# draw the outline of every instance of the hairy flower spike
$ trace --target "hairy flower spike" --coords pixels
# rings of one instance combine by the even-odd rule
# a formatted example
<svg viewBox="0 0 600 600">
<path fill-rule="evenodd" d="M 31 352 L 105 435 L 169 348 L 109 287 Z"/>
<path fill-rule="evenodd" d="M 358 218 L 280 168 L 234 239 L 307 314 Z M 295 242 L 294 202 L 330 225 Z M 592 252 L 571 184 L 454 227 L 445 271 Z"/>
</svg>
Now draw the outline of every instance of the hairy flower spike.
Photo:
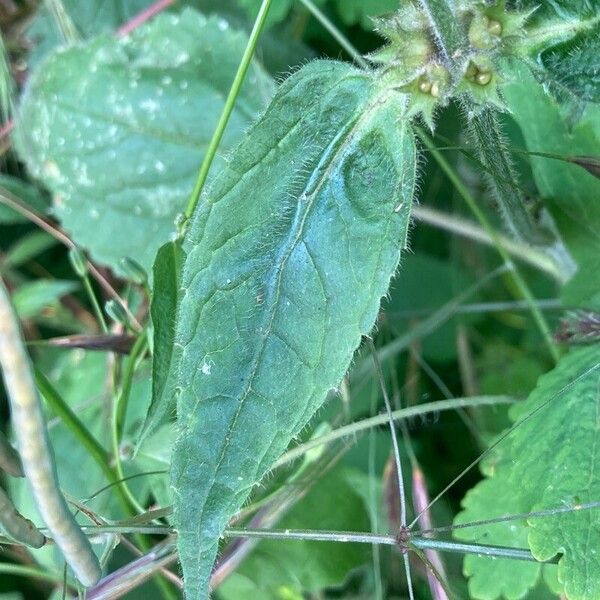
<svg viewBox="0 0 600 600">
<path fill-rule="evenodd" d="M 465 95 L 481 107 L 492 106 L 501 110 L 507 109 L 499 92 L 499 84 L 508 78 L 504 71 L 502 58 L 519 53 L 517 40 L 524 38 L 524 25 L 532 12 L 509 11 L 504 0 L 492 4 L 478 0 L 464 0 L 456 3 L 455 14 L 466 36 L 467 49 L 461 49 L 460 60 L 450 69 L 436 45 L 435 34 L 425 14 L 414 4 L 407 4 L 391 17 L 377 20 L 377 30 L 389 42 L 384 48 L 371 56 L 371 60 L 382 65 L 382 76 L 389 80 L 390 85 L 406 92 L 410 97 L 407 115 L 421 115 L 429 126 L 433 128 L 433 116 L 437 107 L 446 105 L 451 97 Z"/>
</svg>

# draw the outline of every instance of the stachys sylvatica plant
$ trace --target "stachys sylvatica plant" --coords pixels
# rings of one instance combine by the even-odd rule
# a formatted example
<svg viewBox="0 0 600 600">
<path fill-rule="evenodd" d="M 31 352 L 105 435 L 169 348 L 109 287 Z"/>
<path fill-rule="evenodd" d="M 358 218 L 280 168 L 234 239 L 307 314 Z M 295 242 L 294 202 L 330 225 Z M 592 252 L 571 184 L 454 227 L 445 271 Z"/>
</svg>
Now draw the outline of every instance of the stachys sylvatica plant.
<svg viewBox="0 0 600 600">
<path fill-rule="evenodd" d="M 283 451 L 342 380 L 361 341 L 374 327 L 382 296 L 386 294 L 405 247 L 418 172 L 414 119 L 419 115 L 433 128 L 435 108 L 455 99 L 463 105 L 469 129 L 508 225 L 521 237 L 538 243 L 545 235 L 529 213 L 522 194 L 514 185 L 512 164 L 499 133 L 495 112 L 505 108 L 500 87 L 511 80 L 511 60 L 535 61 L 535 53 L 545 48 L 543 34 L 526 28 L 532 10 L 509 11 L 504 3 L 426 1 L 404 4 L 396 14 L 377 23 L 388 44 L 370 58 L 370 68 L 361 69 L 339 62 L 315 61 L 296 72 L 279 87 L 270 105 L 204 192 L 188 226 L 178 260 L 178 295 L 167 370 L 152 414 L 166 414 L 176 405 L 178 435 L 172 458 L 171 477 L 179 552 L 188 598 L 207 598 L 212 568 L 224 528 Z"/>
<path fill-rule="evenodd" d="M 198 161 L 188 148 L 214 146 L 202 123 L 189 128 L 183 141 L 172 136 L 173 129 L 198 120 L 204 105 L 181 106 L 181 122 L 162 107 L 163 97 L 175 101 L 200 76 L 205 77 L 195 90 L 224 96 L 236 67 L 220 57 L 222 22 L 187 9 L 182 18 L 164 15 L 118 43 L 108 36 L 52 54 L 30 78 L 20 106 L 16 143 L 31 172 L 43 180 L 57 198 L 57 213 L 76 242 L 90 251 L 90 256 L 126 275 L 121 257 L 143 246 L 138 258 L 144 268 L 153 262 L 151 315 L 154 329 L 152 400 L 137 447 L 176 413 L 176 439 L 169 468 L 174 526 L 187 599 L 207 599 L 221 537 L 252 492 L 344 378 L 363 337 L 371 333 L 406 246 L 418 187 L 420 147 L 428 146 L 439 108 L 455 103 L 461 111 L 469 139 L 508 230 L 522 243 L 549 246 L 556 242 L 557 228 L 550 218 L 542 219 L 521 187 L 500 127 L 499 113 L 512 111 L 526 121 L 517 87 L 525 78 L 541 80 L 548 92 L 571 102 L 574 122 L 599 97 L 580 67 L 587 60 L 597 80 L 600 12 L 597 2 L 550 2 L 556 10 L 527 1 L 400 0 L 396 12 L 376 20 L 376 29 L 386 43 L 355 66 L 341 61 L 311 60 L 276 87 L 247 47 L 244 68 L 237 71 L 238 104 L 226 104 L 225 115 L 247 130 L 241 142 L 224 137 L 229 152 L 199 184 L 173 236 L 175 214 L 182 213 L 181 193 L 189 193 L 190 175 Z M 592 420 L 598 387 L 598 349 L 595 345 L 560 359 L 543 318 L 536 312 L 538 323 L 560 365 L 541 382 L 527 404 L 535 412 L 553 409 L 547 398 L 569 395 L 561 410 L 575 410 L 575 394 L 583 396 L 585 413 Z M 599 532 L 597 525 L 586 528 L 570 513 L 572 538 L 560 538 L 551 519 L 528 536 L 531 549 L 538 561 L 565 551 L 558 578 L 569 599 L 600 598 L 600 576 L 582 576 L 580 536 Z M 522 428 L 511 446 L 484 466 L 490 478 L 468 496 L 458 521 L 483 517 L 478 502 L 500 498 L 497 488 L 533 477 L 498 513 L 536 511 L 534 475 L 540 479 L 546 470 L 509 473 L 509 466 L 522 454 L 525 436 L 534 437 L 533 425 Z M 54 496 L 75 546 L 60 546 L 82 584 L 93 584 L 100 575 L 98 564 L 58 495 Z M 519 584 L 477 591 L 483 574 L 473 562 L 466 564 L 477 597 L 521 597 L 538 581 L 540 565 L 529 565 Z M 143 170 L 131 173 L 117 163 L 109 174 L 85 154 L 116 152 L 140 152 L 154 166 L 149 184 Z M 148 126 L 177 157 L 169 174 L 161 154 L 143 143 L 142 126 Z M 98 226 L 121 211 L 134 233 L 124 241 Z M 600 475 L 593 463 L 573 481 L 579 486 L 590 480 L 584 501 L 593 499 Z M 547 438 L 560 447 L 564 414 L 553 411 L 546 421 Z M 143 99 L 144 68 L 161 91 L 157 99 Z M 58 108 L 95 105 L 79 124 Z M 79 199 L 97 193 L 105 205 L 93 215 Z M 255 42 L 271 2 L 264 0 L 251 40 Z M 560 494 L 546 491 L 548 509 L 571 492 L 567 484 Z M 226 43 L 242 51 L 244 39 L 229 31 Z M 586 448 L 595 448 L 597 426 L 585 431 Z M 81 140 L 81 128 L 91 130 L 87 144 Z M 164 182 L 167 174 L 178 181 L 169 188 Z M 517 423 L 524 410 L 522 406 L 511 415 Z M 136 190 L 123 199 L 121 186 Z M 76 159 L 64 148 L 80 149 Z M 25 475 L 34 477 L 25 459 Z M 578 553 L 574 561 L 564 547 Z M 125 182 L 115 189 L 112 178 Z M 527 544 L 525 527 L 518 533 Z"/>
</svg>

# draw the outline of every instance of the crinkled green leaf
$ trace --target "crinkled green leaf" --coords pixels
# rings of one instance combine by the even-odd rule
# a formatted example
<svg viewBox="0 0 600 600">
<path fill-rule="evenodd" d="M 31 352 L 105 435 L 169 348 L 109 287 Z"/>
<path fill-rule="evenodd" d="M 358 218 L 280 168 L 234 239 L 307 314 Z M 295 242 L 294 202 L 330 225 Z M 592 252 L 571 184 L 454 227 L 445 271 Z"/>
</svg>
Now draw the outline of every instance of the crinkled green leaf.
<svg viewBox="0 0 600 600">
<path fill-rule="evenodd" d="M 588 103 L 600 104 L 600 31 L 597 27 L 595 31 L 587 31 L 573 40 L 554 47 L 541 55 L 541 61 L 544 67 L 544 82 L 559 100 L 570 103 L 575 111 L 582 111 Z"/>
<path fill-rule="evenodd" d="M 188 598 L 205 598 L 220 535 L 233 514 L 240 508 L 252 489 L 323 402 L 329 390 L 339 385 L 363 334 L 370 332 L 405 243 L 415 180 L 415 150 L 412 132 L 404 117 L 404 95 L 378 89 L 378 80 L 343 63 L 313 62 L 284 82 L 267 112 L 251 130 L 202 199 L 187 236 L 172 370 L 177 384 L 178 437 L 171 465 L 178 544 Z"/>
<path fill-rule="evenodd" d="M 550 158 L 531 156 L 530 160 L 534 176 L 539 192 L 555 218 L 562 237 L 578 266 L 578 271 L 563 291 L 563 299 L 567 304 L 600 310 L 600 288 L 597 277 L 600 270 L 600 180 L 579 166 Z M 516 71 L 514 80 L 504 87 L 504 95 L 515 119 L 522 131 L 528 150 L 558 154 L 570 157 L 581 155 L 597 156 L 600 148 L 600 106 L 590 105 L 577 123 L 571 128 L 565 115 L 558 103 L 547 95 L 526 69 L 521 68 Z"/>
<path fill-rule="evenodd" d="M 548 560 L 559 554 L 558 579 L 568 600 L 593 600 L 600 597 L 600 553 L 597 548 L 600 537 L 600 523 L 595 510 L 576 510 L 577 505 L 595 501 L 600 497 L 600 461 L 598 455 L 600 444 L 600 346 L 596 345 L 573 352 L 563 358 L 554 370 L 541 377 L 536 388 L 526 402 L 513 406 L 510 418 L 521 423 L 498 447 L 484 465 L 483 471 L 487 478 L 468 493 L 463 502 L 464 509 L 455 522 L 461 523 L 507 515 L 573 507 L 572 511 L 530 518 L 526 521 L 512 521 L 457 530 L 456 535 L 462 539 L 519 547 L 529 547 L 539 561 Z M 470 588 L 475 598 L 523 598 L 534 585 L 540 575 L 540 565 L 470 557 L 465 560 L 465 573 L 471 577 Z"/>
<path fill-rule="evenodd" d="M 214 17 L 208 19 L 190 9 L 179 15 L 161 15 L 126 38 L 118 40 L 108 36 L 53 54 L 32 77 L 21 105 L 18 137 L 21 155 L 32 173 L 46 184 L 55 195 L 55 212 L 76 242 L 89 250 L 95 259 L 118 270 L 122 256 L 129 256 L 149 270 L 159 247 L 174 234 L 176 215 L 183 210 L 246 44 L 246 36 L 229 28 L 227 23 Z M 223 141 L 222 152 L 231 149 L 273 92 L 273 82 L 254 61 L 233 113 Z M 220 159 L 214 164 L 214 173 L 223 167 L 224 161 Z"/>
<path fill-rule="evenodd" d="M 542 566 L 536 563 L 506 559 L 493 559 L 483 556 L 469 555 L 464 557 L 464 573 L 469 579 L 469 593 L 472 598 L 480 600 L 494 600 L 498 598 L 517 600 L 526 597 L 529 591 L 535 587 L 539 580 Z M 510 486 L 509 473 L 505 469 L 501 474 L 493 476 L 496 471 L 496 465 L 491 461 L 486 467 L 485 474 L 491 479 L 486 479 L 468 492 L 462 503 L 464 509 L 455 520 L 455 525 L 512 514 L 527 513 L 527 502 Z M 481 527 L 455 530 L 455 538 L 479 543 L 519 548 L 527 548 L 527 525 L 521 521 Z"/>
</svg>

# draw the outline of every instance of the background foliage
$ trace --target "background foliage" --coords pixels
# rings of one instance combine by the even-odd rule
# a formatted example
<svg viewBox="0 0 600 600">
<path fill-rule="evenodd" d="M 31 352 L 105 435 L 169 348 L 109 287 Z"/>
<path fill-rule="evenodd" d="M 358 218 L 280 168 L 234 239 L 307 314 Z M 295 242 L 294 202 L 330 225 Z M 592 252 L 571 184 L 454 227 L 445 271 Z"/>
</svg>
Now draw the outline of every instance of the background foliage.
<svg viewBox="0 0 600 600">
<path fill-rule="evenodd" d="M 155 340 L 171 340 L 175 305 L 172 265 L 185 259 L 167 246 L 152 269 L 157 250 L 174 235 L 260 5 L 259 0 L 180 0 L 125 38 L 114 33 L 150 4 L 149 0 L 0 2 L 4 57 L 1 103 L 4 124 L 16 117 L 14 133 L 1 137 L 0 216 L 0 274 L 11 292 L 34 362 L 104 451 L 105 464 L 90 455 L 77 431 L 51 401 L 44 405 L 61 484 L 69 499 L 86 503 L 87 516 L 123 527 L 134 524 L 136 508 L 171 506 L 168 471 L 176 432 L 166 409 L 141 436 L 148 409 L 171 383 L 156 378 L 157 364 L 167 369 L 172 357 L 155 348 L 155 384 L 151 380 L 152 331 L 131 351 L 140 324 L 157 328 Z M 509 396 L 517 405 L 497 404 L 418 416 L 405 422 L 403 459 L 409 497 L 422 491 L 411 486 L 409 476 L 421 468 L 432 498 L 516 422 L 516 433 L 485 456 L 480 474 L 473 468 L 430 509 L 434 527 L 597 501 L 600 469 L 596 464 L 600 311 L 599 45 L 597 26 L 536 54 L 533 73 L 511 62 L 514 78 L 501 88 L 508 109 L 499 116 L 501 135 L 516 166 L 518 189 L 541 224 L 551 224 L 553 243 L 541 247 L 510 239 L 456 102 L 436 113 L 435 154 L 420 140 L 420 184 L 409 234 L 410 248 L 384 302 L 374 337 L 394 408 L 464 397 Z M 398 524 L 393 482 L 389 428 L 384 424 L 319 448 L 275 471 L 256 489 L 238 525 L 394 534 Z M 530 549 L 539 561 L 565 554 L 561 566 L 442 554 L 447 579 L 456 597 L 551 599 L 566 591 L 569 598 L 597 598 L 600 588 L 596 553 L 597 513 L 591 509 L 455 531 L 457 540 Z M 400 553 L 394 547 L 278 540 L 247 543 L 240 554 L 234 541 L 221 541 L 221 565 L 226 575 L 214 595 L 224 599 L 408 598 Z M 302 1 L 276 0 L 210 176 L 225 170 L 229 155 L 290 73 L 314 58 L 352 60 Z M 344 382 L 301 434 L 298 443 L 383 412 L 380 384 L 368 347 L 363 347 Z M 63 598 L 63 559 L 53 547 L 32 550 L 6 545 L 0 558 L 0 598 Z M 398 7 L 398 0 L 321 0 L 314 3 L 363 55 L 382 46 L 372 19 Z M 557 367 L 521 293 L 485 228 L 465 203 L 465 190 L 475 201 L 520 271 L 566 355 Z M 597 2 L 543 1 L 530 22 L 572 22 L 598 16 Z M 165 544 L 165 535 L 128 535 L 125 545 L 106 537 L 108 573 L 136 559 L 135 549 Z M 80 337 L 102 334 L 95 298 L 109 325 L 111 350 L 120 339 L 131 355 L 79 348 Z M 126 588 L 126 598 L 180 597 L 177 586 L 157 578 Z M 2 479 L 20 512 L 39 522 L 24 480 Z M 423 563 L 411 557 L 416 598 L 432 598 Z M 79 270 L 66 240 L 85 251 L 94 265 Z M 128 316 L 113 299 L 109 286 L 127 301 Z M 8 412 L 3 401 L 3 429 L 10 435 Z M 526 10 L 539 3 L 525 1 L 508 4 Z M 154 524 L 165 527 L 171 517 L 159 514 Z M 75 594 L 74 581 L 68 577 L 65 595 Z M 149 307 L 151 285 L 161 291 Z M 113 483 L 123 476 L 133 476 L 124 487 Z M 12 567 L 35 568 L 23 576 Z M 50 224 L 42 230 L 31 216 Z M 519 420 L 539 409 L 523 426 Z"/>
</svg>

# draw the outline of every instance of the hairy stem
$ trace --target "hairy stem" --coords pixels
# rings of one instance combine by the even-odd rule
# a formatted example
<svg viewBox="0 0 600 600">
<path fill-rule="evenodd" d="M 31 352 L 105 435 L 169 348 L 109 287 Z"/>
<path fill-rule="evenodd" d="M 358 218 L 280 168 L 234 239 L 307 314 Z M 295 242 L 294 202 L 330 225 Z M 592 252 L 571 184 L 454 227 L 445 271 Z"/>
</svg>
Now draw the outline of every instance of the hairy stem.
<svg viewBox="0 0 600 600">
<path fill-rule="evenodd" d="M 467 188 L 453 169 L 440 152 L 437 151 L 433 142 L 423 131 L 419 131 L 418 135 L 429 150 L 465 202 L 492 239 L 496 249 L 509 271 L 515 285 L 524 299 L 528 302 L 532 316 L 547 346 L 548 350 L 554 361 L 558 362 L 560 355 L 558 348 L 554 341 L 550 328 L 543 314 L 539 308 L 535 298 L 516 266 L 512 261 L 508 252 L 502 244 L 496 231 Z"/>
<path fill-rule="evenodd" d="M 481 162 L 485 169 L 489 188 L 492 193 L 509 228 L 517 238 L 532 243 L 542 243 L 546 241 L 527 210 L 524 194 L 513 182 L 517 181 L 517 176 L 500 129 L 498 119 L 492 110 L 486 108 L 468 119 L 468 132 Z"/>
</svg>

